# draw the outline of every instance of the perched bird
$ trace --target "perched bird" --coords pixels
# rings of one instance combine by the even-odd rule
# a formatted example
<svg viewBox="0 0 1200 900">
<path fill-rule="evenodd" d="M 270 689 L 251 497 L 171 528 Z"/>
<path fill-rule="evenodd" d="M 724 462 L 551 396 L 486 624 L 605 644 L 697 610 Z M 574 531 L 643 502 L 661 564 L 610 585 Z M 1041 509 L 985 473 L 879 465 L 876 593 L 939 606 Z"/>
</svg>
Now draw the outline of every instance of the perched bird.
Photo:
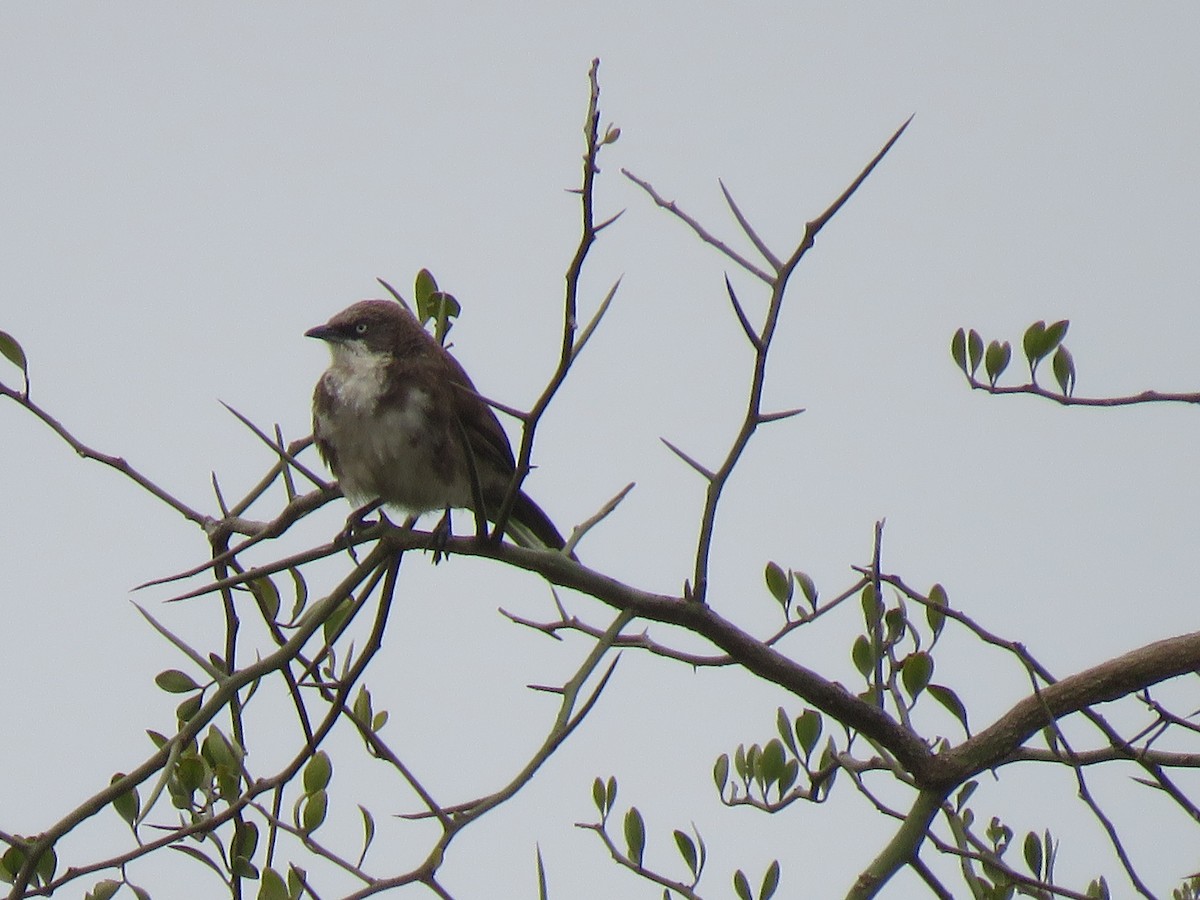
<svg viewBox="0 0 1200 900">
<path fill-rule="evenodd" d="M 400 303 L 386 300 L 366 300 L 354 304 L 305 334 L 327 342 L 333 360 L 316 385 L 313 400 L 314 443 L 351 503 L 367 504 L 377 500 L 415 515 L 431 511 L 476 507 L 470 467 L 474 466 L 486 519 L 494 521 L 515 471 L 515 459 L 508 438 L 492 409 L 474 393 L 474 386 L 462 367 Z M 509 537 L 523 546 L 562 549 L 565 540 L 541 508 L 523 491 L 518 493 L 506 530 Z"/>
</svg>

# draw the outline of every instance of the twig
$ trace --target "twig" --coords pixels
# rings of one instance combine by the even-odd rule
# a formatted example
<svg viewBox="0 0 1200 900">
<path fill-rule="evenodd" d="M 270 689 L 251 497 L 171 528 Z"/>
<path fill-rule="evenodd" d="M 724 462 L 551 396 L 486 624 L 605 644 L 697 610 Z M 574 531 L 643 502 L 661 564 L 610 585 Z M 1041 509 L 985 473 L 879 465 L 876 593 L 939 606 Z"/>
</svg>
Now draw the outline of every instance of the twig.
<svg viewBox="0 0 1200 900">
<path fill-rule="evenodd" d="M 6 396 L 18 403 L 49 427 L 81 457 L 95 461 L 118 471 L 189 520 L 205 527 L 209 523 L 210 518 L 193 509 L 153 482 L 134 468 L 123 458 L 102 453 L 81 442 L 55 418 L 27 397 L 0 383 L 0 396 Z"/>
<path fill-rule="evenodd" d="M 1188 404 L 1200 404 L 1200 392 L 1164 392 L 1153 390 L 1147 390 L 1135 395 L 1104 398 L 1093 398 L 1065 395 L 1045 388 L 1035 383 L 1030 383 L 1014 386 L 995 386 L 968 376 L 969 385 L 974 389 L 995 395 L 1025 394 L 1036 396 L 1053 401 L 1063 406 L 1117 407 L 1151 403 L 1173 402 Z"/>
</svg>

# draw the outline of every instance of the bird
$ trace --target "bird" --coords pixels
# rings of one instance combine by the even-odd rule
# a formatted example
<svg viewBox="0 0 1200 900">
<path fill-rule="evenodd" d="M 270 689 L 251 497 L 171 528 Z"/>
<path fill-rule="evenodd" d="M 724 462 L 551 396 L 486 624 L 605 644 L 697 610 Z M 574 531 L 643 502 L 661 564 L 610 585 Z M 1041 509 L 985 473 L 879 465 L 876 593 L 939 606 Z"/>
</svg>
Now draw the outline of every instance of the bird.
<svg viewBox="0 0 1200 900">
<path fill-rule="evenodd" d="M 380 503 L 415 516 L 437 510 L 446 511 L 441 526 L 448 536 L 450 508 L 475 509 L 477 495 L 482 501 L 484 518 L 494 523 L 517 466 L 507 435 L 490 406 L 480 398 L 464 368 L 399 302 L 377 299 L 356 302 L 304 335 L 327 343 L 332 362 L 317 382 L 313 396 L 313 435 L 319 453 L 338 481 L 348 501 L 368 507 Z M 560 550 L 566 542 L 545 512 L 523 491 L 518 491 L 505 532 L 519 546 Z"/>
</svg>

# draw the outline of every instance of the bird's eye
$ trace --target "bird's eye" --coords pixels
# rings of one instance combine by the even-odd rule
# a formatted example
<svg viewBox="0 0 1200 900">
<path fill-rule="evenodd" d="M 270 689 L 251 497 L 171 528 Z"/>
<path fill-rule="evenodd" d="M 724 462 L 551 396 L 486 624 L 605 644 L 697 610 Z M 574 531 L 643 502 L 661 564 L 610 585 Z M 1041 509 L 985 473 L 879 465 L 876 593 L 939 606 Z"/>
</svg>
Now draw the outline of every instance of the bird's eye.
<svg viewBox="0 0 1200 900">
<path fill-rule="evenodd" d="M 368 324 L 364 322 L 360 322 L 355 325 L 355 332 L 359 335 L 363 335 L 367 333 L 368 329 Z"/>
</svg>

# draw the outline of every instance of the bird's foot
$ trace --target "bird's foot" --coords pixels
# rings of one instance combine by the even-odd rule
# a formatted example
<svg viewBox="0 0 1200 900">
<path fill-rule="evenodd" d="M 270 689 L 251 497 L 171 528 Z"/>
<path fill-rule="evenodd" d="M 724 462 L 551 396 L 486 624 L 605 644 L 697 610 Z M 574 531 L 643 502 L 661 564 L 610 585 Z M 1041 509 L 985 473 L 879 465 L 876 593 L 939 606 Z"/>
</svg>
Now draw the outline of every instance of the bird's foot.
<svg viewBox="0 0 1200 900">
<path fill-rule="evenodd" d="M 447 508 L 443 516 L 432 530 L 433 542 L 432 541 L 433 563 L 436 565 L 449 555 L 446 549 L 449 539 L 452 535 L 451 518 L 451 510 Z"/>
<path fill-rule="evenodd" d="M 375 525 L 375 521 L 369 520 L 365 517 L 382 506 L 381 501 L 376 500 L 353 510 L 347 519 L 344 527 L 334 539 L 335 546 L 344 545 L 352 559 L 357 563 L 358 560 L 353 539 L 355 534 Z M 384 522 L 385 518 L 381 511 L 380 520 Z"/>
</svg>

